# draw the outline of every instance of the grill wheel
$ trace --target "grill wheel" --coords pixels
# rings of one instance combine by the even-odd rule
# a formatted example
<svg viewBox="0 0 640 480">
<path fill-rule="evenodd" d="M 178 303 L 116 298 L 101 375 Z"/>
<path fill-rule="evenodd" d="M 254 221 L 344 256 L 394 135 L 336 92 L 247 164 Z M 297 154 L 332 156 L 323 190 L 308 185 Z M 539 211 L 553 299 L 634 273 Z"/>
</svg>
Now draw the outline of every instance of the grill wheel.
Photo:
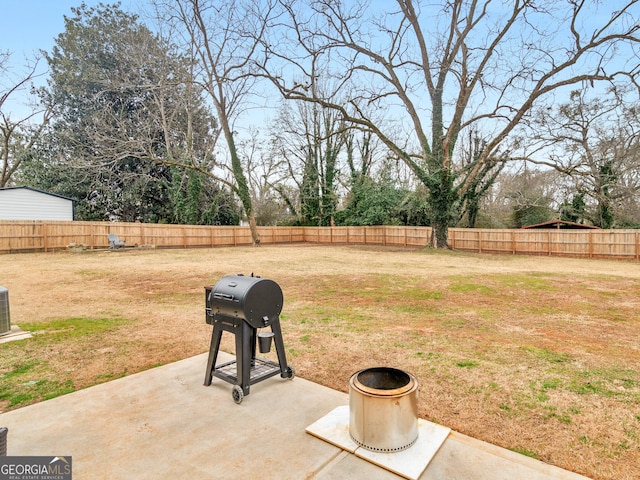
<svg viewBox="0 0 640 480">
<path fill-rule="evenodd" d="M 236 404 L 240 404 L 244 398 L 244 394 L 242 389 L 239 385 L 235 385 L 232 390 L 232 395 L 233 399 Z"/>
</svg>

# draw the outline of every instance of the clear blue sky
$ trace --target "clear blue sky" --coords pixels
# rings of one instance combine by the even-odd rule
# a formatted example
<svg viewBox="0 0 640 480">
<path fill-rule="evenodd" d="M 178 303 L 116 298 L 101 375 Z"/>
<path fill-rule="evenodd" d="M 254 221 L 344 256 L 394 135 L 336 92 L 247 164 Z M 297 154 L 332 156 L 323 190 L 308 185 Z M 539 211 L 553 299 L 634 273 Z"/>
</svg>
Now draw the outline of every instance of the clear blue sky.
<svg viewBox="0 0 640 480">
<path fill-rule="evenodd" d="M 32 57 L 34 53 L 41 49 L 49 51 L 53 45 L 56 36 L 64 30 L 64 15 L 71 16 L 71 7 L 79 6 L 83 0 L 0 0 L 0 10 L 2 14 L 0 18 L 0 50 L 13 52 L 12 63 L 21 63 L 25 56 Z M 90 6 L 99 4 L 99 0 L 84 0 L 86 4 Z M 103 3 L 112 3 L 108 0 Z"/>
</svg>

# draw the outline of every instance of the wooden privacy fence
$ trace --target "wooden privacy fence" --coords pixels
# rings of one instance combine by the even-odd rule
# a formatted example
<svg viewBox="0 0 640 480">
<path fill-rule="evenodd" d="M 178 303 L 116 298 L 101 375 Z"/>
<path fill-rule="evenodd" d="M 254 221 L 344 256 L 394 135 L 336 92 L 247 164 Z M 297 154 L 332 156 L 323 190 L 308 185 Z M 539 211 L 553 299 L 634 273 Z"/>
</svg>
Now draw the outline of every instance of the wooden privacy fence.
<svg viewBox="0 0 640 480">
<path fill-rule="evenodd" d="M 632 260 L 640 261 L 640 230 L 604 230 L 588 229 L 582 230 L 560 229 L 503 229 L 465 229 L 451 228 L 449 232 L 449 242 L 453 249 L 482 253 L 501 253 L 590 258 L 602 258 Z"/>
<path fill-rule="evenodd" d="M 88 249 L 105 249 L 109 247 L 107 235 L 113 233 L 125 240 L 127 246 L 154 246 L 158 248 L 186 248 L 252 245 L 249 227 L 241 226 L 198 226 L 131 223 L 89 222 L 0 221 L 0 253 L 52 251 L 66 249 L 73 245 Z M 451 247 L 457 250 L 482 253 L 566 256 L 585 258 L 607 258 L 640 261 L 640 230 L 578 230 L 536 229 L 512 230 L 450 228 L 449 241 Z M 263 244 L 281 244 L 300 243 L 378 245 L 419 248 L 428 245 L 431 234 L 431 227 L 389 226 L 372 226 L 368 227 L 257 227 Z"/>
</svg>

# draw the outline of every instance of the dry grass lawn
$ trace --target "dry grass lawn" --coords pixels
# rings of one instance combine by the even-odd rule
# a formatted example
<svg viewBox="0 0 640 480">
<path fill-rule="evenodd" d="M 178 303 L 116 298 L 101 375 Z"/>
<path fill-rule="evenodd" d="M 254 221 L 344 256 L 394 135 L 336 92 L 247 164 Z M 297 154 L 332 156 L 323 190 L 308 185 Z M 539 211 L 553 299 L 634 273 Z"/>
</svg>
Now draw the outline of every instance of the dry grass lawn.
<svg viewBox="0 0 640 480">
<path fill-rule="evenodd" d="M 405 369 L 418 377 L 420 416 L 458 431 L 597 479 L 638 479 L 640 472 L 640 266 L 636 263 L 538 257 L 496 256 L 364 247 L 331 247 L 299 245 L 191 250 L 146 250 L 0 255 L 0 284 L 9 290 L 12 323 L 35 333 L 33 339 L 0 344 L 0 410 L 4 411 L 204 352 L 208 349 L 211 327 L 204 322 L 204 288 L 228 273 L 253 273 L 276 280 L 284 290 L 285 304 L 281 320 L 288 357 L 298 376 L 346 392 L 350 375 L 361 368 L 382 365 Z M 232 352 L 232 336 L 223 336 L 224 349 Z"/>
</svg>

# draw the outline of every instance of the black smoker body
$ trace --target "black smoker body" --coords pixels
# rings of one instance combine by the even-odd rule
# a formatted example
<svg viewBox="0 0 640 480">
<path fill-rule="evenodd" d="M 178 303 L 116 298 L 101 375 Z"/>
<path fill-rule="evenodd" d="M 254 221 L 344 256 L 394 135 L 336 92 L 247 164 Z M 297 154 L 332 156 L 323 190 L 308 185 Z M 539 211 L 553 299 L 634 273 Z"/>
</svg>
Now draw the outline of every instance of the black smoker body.
<svg viewBox="0 0 640 480">
<path fill-rule="evenodd" d="M 250 386 L 278 374 L 283 378 L 294 378 L 294 370 L 287 365 L 279 318 L 283 305 L 283 295 L 281 289 L 277 283 L 269 279 L 251 276 L 237 275 L 230 275 L 222 278 L 212 287 L 205 287 L 206 323 L 213 325 L 213 330 L 204 385 L 210 386 L 213 375 L 234 385 L 232 393 L 234 401 L 239 404 L 245 395 L 249 394 Z M 277 354 L 278 363 L 256 357 L 256 342 L 258 338 L 257 329 L 270 327 Z M 215 366 L 223 330 L 235 334 L 236 360 Z"/>
</svg>

